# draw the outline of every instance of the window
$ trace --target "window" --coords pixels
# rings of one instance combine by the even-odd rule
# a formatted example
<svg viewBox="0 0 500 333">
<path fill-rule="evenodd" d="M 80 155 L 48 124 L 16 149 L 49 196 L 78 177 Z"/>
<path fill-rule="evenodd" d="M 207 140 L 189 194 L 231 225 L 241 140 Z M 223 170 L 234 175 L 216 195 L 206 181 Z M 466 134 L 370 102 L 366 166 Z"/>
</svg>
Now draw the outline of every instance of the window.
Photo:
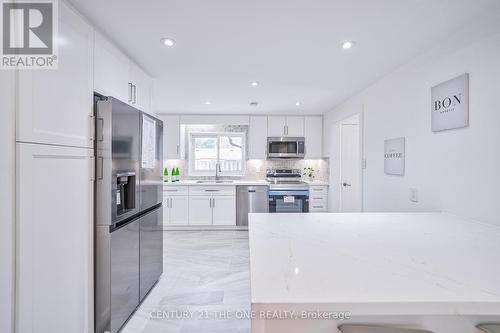
<svg viewBox="0 0 500 333">
<path fill-rule="evenodd" d="M 190 133 L 189 152 L 189 174 L 195 176 L 215 176 L 216 166 L 219 162 L 222 176 L 243 176 L 244 172 L 245 148 L 245 133 L 236 132 L 224 133 Z"/>
</svg>

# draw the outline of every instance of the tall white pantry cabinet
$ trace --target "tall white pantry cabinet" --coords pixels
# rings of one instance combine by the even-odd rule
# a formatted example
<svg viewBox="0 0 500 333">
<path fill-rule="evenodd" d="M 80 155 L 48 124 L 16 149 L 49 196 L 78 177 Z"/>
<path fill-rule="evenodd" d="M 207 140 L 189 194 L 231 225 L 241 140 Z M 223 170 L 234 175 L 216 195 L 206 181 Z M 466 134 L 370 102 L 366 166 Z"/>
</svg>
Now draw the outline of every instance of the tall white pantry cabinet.
<svg viewBox="0 0 500 333">
<path fill-rule="evenodd" d="M 93 73 L 93 28 L 80 15 L 64 2 L 59 1 L 59 41 L 59 62 L 57 70 L 21 70 L 17 71 L 16 90 L 16 219 L 15 253 L 16 267 L 15 313 L 14 324 L 16 333 L 71 332 L 93 332 L 93 180 Z"/>
</svg>

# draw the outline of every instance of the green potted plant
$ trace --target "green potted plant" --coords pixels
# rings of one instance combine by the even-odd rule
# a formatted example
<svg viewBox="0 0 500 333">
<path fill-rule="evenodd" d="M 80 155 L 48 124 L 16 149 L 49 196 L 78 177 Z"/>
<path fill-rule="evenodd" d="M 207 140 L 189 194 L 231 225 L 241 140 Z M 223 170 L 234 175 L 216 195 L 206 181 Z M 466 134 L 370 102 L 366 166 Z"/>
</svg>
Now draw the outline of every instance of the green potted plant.
<svg viewBox="0 0 500 333">
<path fill-rule="evenodd" d="M 315 175 L 316 170 L 314 168 L 310 167 L 305 167 L 303 170 L 303 176 L 309 177 L 308 178 L 309 181 L 314 181 Z"/>
</svg>

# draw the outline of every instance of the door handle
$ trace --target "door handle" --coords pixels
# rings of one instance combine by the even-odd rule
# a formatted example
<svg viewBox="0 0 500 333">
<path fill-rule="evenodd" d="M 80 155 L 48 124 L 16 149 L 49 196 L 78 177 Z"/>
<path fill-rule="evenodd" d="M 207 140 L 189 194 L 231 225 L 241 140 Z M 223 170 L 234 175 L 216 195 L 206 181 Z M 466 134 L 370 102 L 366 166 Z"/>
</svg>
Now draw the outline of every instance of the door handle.
<svg viewBox="0 0 500 333">
<path fill-rule="evenodd" d="M 345 187 L 349 186 L 350 188 L 351 184 L 349 184 L 345 182 L 341 185 Z"/>
</svg>

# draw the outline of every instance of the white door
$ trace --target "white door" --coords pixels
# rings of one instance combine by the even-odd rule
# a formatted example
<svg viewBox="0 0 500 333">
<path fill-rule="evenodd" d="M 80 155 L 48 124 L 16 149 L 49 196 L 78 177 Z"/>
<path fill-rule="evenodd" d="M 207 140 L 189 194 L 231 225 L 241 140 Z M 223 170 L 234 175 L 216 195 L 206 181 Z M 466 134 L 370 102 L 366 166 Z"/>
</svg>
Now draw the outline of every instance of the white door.
<svg viewBox="0 0 500 333">
<path fill-rule="evenodd" d="M 130 65 L 131 75 L 131 83 L 134 85 L 131 105 L 144 112 L 151 114 L 151 108 L 152 80 L 143 70 L 133 63 L 131 63 Z"/>
<path fill-rule="evenodd" d="M 341 153 L 340 160 L 341 168 L 340 187 L 341 191 L 340 196 L 340 204 L 341 212 L 360 212 L 362 207 L 361 202 L 361 161 L 360 138 L 360 127 L 359 122 L 347 120 L 340 125 L 341 137 Z"/>
<path fill-rule="evenodd" d="M 194 225 L 212 225 L 212 196 L 189 196 L 189 224 Z"/>
<path fill-rule="evenodd" d="M 306 154 L 306 159 L 317 159 L 322 158 L 322 141 L 323 139 L 322 116 L 307 116 L 304 120 L 304 131 Z"/>
<path fill-rule="evenodd" d="M 17 291 L 16 332 L 89 332 L 94 330 L 91 316 L 93 269 L 92 263 L 93 215 L 93 183 L 91 176 L 94 166 L 91 162 L 92 149 L 18 143 L 16 147 L 17 153 L 17 201 L 16 205 L 17 233 Z"/>
<path fill-rule="evenodd" d="M 235 196 L 214 196 L 213 207 L 213 225 L 236 225 Z"/>
<path fill-rule="evenodd" d="M 59 13 L 59 58 L 58 69 L 52 70 L 19 70 L 18 90 L 17 141 L 76 146 L 81 147 L 92 147 L 91 135 L 93 128 L 90 117 L 93 112 L 93 31 L 89 25 L 63 2 L 59 2 Z"/>
<path fill-rule="evenodd" d="M 287 116 L 286 119 L 286 136 L 291 137 L 304 137 L 304 117 L 298 116 Z"/>
<path fill-rule="evenodd" d="M 267 132 L 267 116 L 250 116 L 249 137 L 249 159 L 266 159 Z"/>
<path fill-rule="evenodd" d="M 94 78 L 95 76 L 94 88 L 96 92 L 106 96 L 111 96 L 122 101 L 122 102 L 129 103 L 131 102 L 131 90 L 129 84 L 131 82 L 130 71 L 130 60 L 103 36 L 96 32 L 95 37 Z"/>
<path fill-rule="evenodd" d="M 169 205 L 170 207 L 170 218 L 169 223 L 172 225 L 188 225 L 188 213 L 189 215 L 188 200 L 189 202 L 188 196 L 171 196 Z"/>
<path fill-rule="evenodd" d="M 286 134 L 286 117 L 282 116 L 270 116 L 269 115 L 267 125 L 268 123 L 267 132 L 267 136 L 272 137 L 278 137 L 285 136 Z"/>
<path fill-rule="evenodd" d="M 176 115 L 160 115 L 159 117 L 163 122 L 163 131 L 164 135 L 163 150 L 163 156 L 164 160 L 173 159 L 180 159 L 180 116 Z"/>
</svg>

